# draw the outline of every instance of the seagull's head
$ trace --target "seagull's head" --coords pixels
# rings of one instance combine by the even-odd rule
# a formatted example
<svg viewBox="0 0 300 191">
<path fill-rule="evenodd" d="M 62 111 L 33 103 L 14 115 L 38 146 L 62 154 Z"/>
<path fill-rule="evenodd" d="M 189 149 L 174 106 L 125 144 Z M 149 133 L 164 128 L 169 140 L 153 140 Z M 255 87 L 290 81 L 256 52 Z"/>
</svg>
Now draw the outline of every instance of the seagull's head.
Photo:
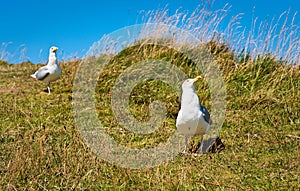
<svg viewBox="0 0 300 191">
<path fill-rule="evenodd" d="M 182 85 L 182 89 L 190 88 L 194 88 L 194 83 L 202 78 L 201 76 L 197 76 L 196 78 L 192 78 L 188 79 L 185 80 Z"/>
<path fill-rule="evenodd" d="M 54 53 L 59 49 L 57 47 L 53 46 L 50 48 L 50 53 Z"/>
</svg>

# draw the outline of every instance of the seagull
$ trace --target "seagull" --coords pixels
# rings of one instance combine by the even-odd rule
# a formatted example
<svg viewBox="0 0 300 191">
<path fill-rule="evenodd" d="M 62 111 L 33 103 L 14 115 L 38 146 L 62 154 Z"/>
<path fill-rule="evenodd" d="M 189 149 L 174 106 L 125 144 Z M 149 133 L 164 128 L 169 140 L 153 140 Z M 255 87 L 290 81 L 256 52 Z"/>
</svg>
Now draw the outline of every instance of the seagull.
<svg viewBox="0 0 300 191">
<path fill-rule="evenodd" d="M 49 56 L 48 60 L 47 65 L 40 68 L 33 74 L 30 76 L 44 82 L 45 83 L 47 84 L 47 90 L 49 94 L 51 93 L 50 90 L 50 82 L 52 82 L 60 78 L 60 77 L 62 73 L 61 69 L 58 63 L 58 61 L 56 57 L 56 52 L 58 49 L 57 47 L 53 46 L 52 46 L 49 51 Z"/>
<path fill-rule="evenodd" d="M 205 134 L 209 132 L 211 123 L 210 114 L 207 109 L 199 104 L 199 99 L 195 91 L 194 83 L 202 78 L 198 76 L 193 79 L 187 79 L 183 82 L 182 86 L 181 107 L 177 117 L 176 124 L 177 129 L 179 133 L 185 135 L 185 147 L 183 152 L 185 155 L 189 139 L 189 138 L 195 135 L 201 137 Z"/>
</svg>

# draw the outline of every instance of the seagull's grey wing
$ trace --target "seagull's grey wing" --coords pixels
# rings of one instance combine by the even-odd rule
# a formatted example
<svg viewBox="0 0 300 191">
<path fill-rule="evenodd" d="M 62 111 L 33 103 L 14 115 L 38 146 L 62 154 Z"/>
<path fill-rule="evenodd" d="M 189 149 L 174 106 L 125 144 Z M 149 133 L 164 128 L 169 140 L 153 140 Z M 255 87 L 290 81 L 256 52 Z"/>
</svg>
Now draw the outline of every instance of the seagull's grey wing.
<svg viewBox="0 0 300 191">
<path fill-rule="evenodd" d="M 36 78 L 39 80 L 44 80 L 50 73 L 48 69 L 49 68 L 43 67 L 41 67 L 36 73 Z"/>
<path fill-rule="evenodd" d="M 208 108 L 203 107 L 205 106 L 200 106 L 200 110 L 202 113 L 202 115 L 205 121 L 209 124 L 211 123 L 210 114 L 207 109 Z"/>
</svg>

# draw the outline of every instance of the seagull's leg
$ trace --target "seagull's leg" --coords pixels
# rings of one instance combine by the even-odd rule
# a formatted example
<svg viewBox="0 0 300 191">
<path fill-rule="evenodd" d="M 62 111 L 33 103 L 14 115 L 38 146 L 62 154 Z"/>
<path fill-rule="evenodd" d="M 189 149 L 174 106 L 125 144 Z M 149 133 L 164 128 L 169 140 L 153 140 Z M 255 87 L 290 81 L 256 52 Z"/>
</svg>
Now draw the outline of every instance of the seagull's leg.
<svg viewBox="0 0 300 191">
<path fill-rule="evenodd" d="M 215 140 L 214 138 L 208 137 L 210 130 L 211 120 L 210 118 L 210 122 L 207 127 L 206 132 L 202 137 L 202 139 L 200 147 L 198 151 L 198 154 L 203 154 L 207 153 L 209 149 L 212 145 Z M 206 135 L 208 136 L 205 136 Z"/>
<path fill-rule="evenodd" d="M 189 136 L 186 135 L 185 138 L 185 147 L 183 153 L 184 154 L 188 153 L 186 152 L 188 144 Z"/>
<path fill-rule="evenodd" d="M 51 94 L 50 87 L 50 82 L 47 83 L 48 94 Z"/>
<path fill-rule="evenodd" d="M 215 138 L 213 138 L 203 137 L 203 139 L 201 143 L 201 145 L 198 152 L 200 154 L 204 154 L 208 152 L 210 148 L 213 144 L 215 140 Z"/>
</svg>

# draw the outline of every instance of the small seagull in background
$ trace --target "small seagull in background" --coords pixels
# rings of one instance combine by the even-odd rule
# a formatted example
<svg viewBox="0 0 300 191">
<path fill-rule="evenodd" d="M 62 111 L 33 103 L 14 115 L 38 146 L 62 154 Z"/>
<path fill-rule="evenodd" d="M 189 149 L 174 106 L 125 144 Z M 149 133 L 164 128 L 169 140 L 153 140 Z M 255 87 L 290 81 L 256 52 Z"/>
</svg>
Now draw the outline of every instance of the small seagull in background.
<svg viewBox="0 0 300 191">
<path fill-rule="evenodd" d="M 47 90 L 49 94 L 51 93 L 50 88 L 50 82 L 52 82 L 60 78 L 60 77 L 62 73 L 61 69 L 58 63 L 57 57 L 56 56 L 56 52 L 58 49 L 57 47 L 53 46 L 50 49 L 49 56 L 48 60 L 47 65 L 40 68 L 33 74 L 30 76 L 44 82 L 45 83 L 47 84 Z"/>
<path fill-rule="evenodd" d="M 202 136 L 209 132 L 211 123 L 210 114 L 207 109 L 199 104 L 199 99 L 195 91 L 194 84 L 197 81 L 201 79 L 201 76 L 197 76 L 196 78 L 192 79 L 187 79 L 183 82 L 182 86 L 181 107 L 177 117 L 176 124 L 177 130 L 185 136 L 185 148 L 183 152 L 185 155 L 188 144 L 189 138 L 193 136 Z"/>
</svg>

